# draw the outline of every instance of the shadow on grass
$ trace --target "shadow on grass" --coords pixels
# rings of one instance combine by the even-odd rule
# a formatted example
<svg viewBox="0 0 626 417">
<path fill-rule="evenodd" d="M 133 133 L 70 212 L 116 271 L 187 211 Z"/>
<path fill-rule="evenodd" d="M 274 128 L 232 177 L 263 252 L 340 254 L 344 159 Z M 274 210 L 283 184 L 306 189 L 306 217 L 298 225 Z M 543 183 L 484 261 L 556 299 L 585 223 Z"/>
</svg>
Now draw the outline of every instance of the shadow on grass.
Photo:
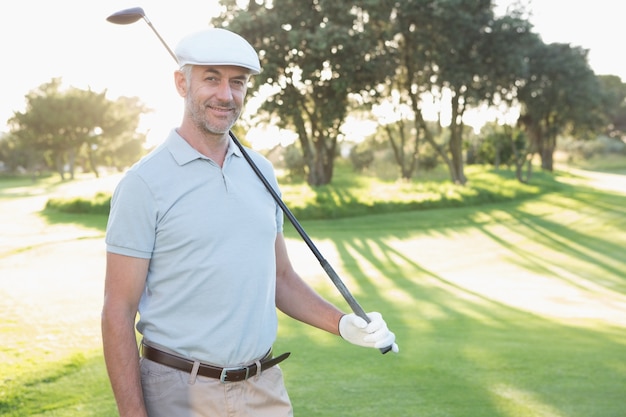
<svg viewBox="0 0 626 417">
<path fill-rule="evenodd" d="M 596 331 L 565 326 L 510 308 L 468 292 L 464 298 L 454 297 L 447 289 L 421 285 L 410 279 L 394 279 L 395 288 L 415 295 L 415 301 L 396 304 L 378 299 L 374 287 L 365 287 L 361 299 L 363 305 L 376 306 L 382 310 L 391 328 L 396 332 L 401 350 L 399 355 L 388 354 L 384 357 L 375 351 L 351 346 L 334 338 L 319 334 L 295 322 L 281 321 L 280 345 L 284 350 L 300 346 L 284 366 L 288 388 L 297 414 L 304 417 L 323 416 L 357 417 L 365 415 L 403 417 L 408 416 L 501 417 L 518 416 L 617 417 L 623 415 L 623 396 L 626 379 L 626 360 L 623 356 L 625 341 L 619 342 L 621 329 L 600 329 Z"/>
<path fill-rule="evenodd" d="M 508 307 L 467 291 L 461 296 L 451 294 L 450 289 L 463 290 L 430 273 L 431 278 L 441 280 L 442 288 L 421 284 L 408 277 L 393 277 L 394 287 L 388 290 L 413 294 L 413 301 L 394 303 L 377 297 L 377 287 L 368 283 L 368 278 L 357 273 L 362 292 L 359 297 L 364 306 L 375 306 L 383 311 L 390 326 L 396 333 L 401 350 L 399 355 L 388 354 L 383 357 L 374 350 L 356 348 L 334 338 L 320 334 L 292 321 L 281 321 L 280 347 L 284 350 L 298 347 L 289 362 L 284 365 L 288 387 L 297 415 L 305 417 L 382 415 L 398 417 L 411 416 L 497 417 L 520 416 L 617 417 L 623 415 L 623 396 L 626 380 L 626 359 L 622 356 L 626 342 L 620 339 L 622 329 L 599 329 L 595 331 L 561 325 Z M 416 267 L 416 272 L 430 274 Z"/>
<path fill-rule="evenodd" d="M 102 356 L 98 351 L 84 354 L 77 354 L 60 363 L 44 365 L 35 373 L 28 374 L 15 379 L 4 378 L 0 391 L 0 415 L 7 417 L 21 417 L 35 415 L 39 416 L 90 417 L 105 417 L 118 415 L 106 373 Z"/>
<path fill-rule="evenodd" d="M 398 338 L 401 354 L 381 357 L 376 351 L 354 348 L 335 338 L 312 330 L 292 321 L 282 320 L 279 347 L 300 346 L 285 365 L 288 387 L 297 415 L 307 417 L 332 415 L 346 417 L 368 415 L 402 416 L 507 417 L 513 416 L 570 417 L 618 417 L 624 414 L 623 397 L 626 393 L 626 341 L 623 328 L 604 323 L 577 326 L 512 307 L 465 288 L 422 266 L 419 261 L 421 254 L 408 252 L 387 240 L 427 239 L 434 229 L 443 236 L 467 228 L 476 229 L 505 252 L 507 258 L 523 269 L 585 290 L 597 285 L 625 295 L 626 266 L 622 253 L 626 243 L 626 196 L 574 187 L 563 195 L 545 196 L 549 208 L 544 214 L 526 210 L 524 202 L 481 207 L 479 217 L 476 210 L 451 210 L 378 216 L 365 219 L 354 228 L 341 220 L 308 222 L 316 239 L 331 239 L 339 254 L 341 263 L 355 282 L 349 284 L 364 307 L 381 311 Z M 543 251 L 535 251 L 509 241 L 494 232 L 494 226 L 505 227 Z M 341 306 L 342 301 L 325 282 L 315 287 Z M 346 398 L 359 398 L 346 408 Z M 504 215 L 509 220 L 499 224 Z"/>
<path fill-rule="evenodd" d="M 626 245 L 626 234 L 618 232 L 626 229 L 626 196 L 585 190 L 578 190 L 566 196 L 549 196 L 545 199 L 554 207 L 561 210 L 544 215 L 531 215 L 520 208 L 511 208 L 508 212 L 515 220 L 516 224 L 508 226 L 532 241 L 549 250 L 538 253 L 510 243 L 480 225 L 474 226 L 512 253 L 511 261 L 517 263 L 525 268 L 547 276 L 556 277 L 582 289 L 588 289 L 587 282 L 603 286 L 609 290 L 618 291 L 626 295 L 626 261 L 623 256 Z M 581 279 L 573 280 L 563 273 L 559 274 L 558 270 L 564 270 Z M 569 259 L 568 264 L 563 264 L 558 260 Z M 605 232 L 598 233 L 598 229 Z"/>
</svg>

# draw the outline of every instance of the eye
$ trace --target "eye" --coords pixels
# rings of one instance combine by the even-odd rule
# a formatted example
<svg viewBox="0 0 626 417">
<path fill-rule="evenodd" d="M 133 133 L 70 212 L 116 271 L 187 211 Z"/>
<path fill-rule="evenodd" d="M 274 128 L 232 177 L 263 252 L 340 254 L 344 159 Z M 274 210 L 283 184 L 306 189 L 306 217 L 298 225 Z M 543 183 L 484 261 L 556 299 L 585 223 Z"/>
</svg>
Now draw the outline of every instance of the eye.
<svg viewBox="0 0 626 417">
<path fill-rule="evenodd" d="M 242 91 L 246 89 L 246 81 L 241 79 L 232 79 L 230 82 L 231 87 L 233 90 Z"/>
</svg>

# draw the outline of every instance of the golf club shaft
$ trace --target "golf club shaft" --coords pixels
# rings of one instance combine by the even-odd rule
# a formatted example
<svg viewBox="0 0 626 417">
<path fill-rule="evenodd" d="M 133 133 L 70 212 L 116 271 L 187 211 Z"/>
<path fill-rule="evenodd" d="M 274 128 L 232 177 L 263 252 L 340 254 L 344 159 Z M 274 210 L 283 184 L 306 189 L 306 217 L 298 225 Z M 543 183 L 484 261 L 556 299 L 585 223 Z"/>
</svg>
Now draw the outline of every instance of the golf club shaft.
<svg viewBox="0 0 626 417">
<path fill-rule="evenodd" d="M 242 153 L 244 157 L 257 176 L 271 195 L 317 259 L 333 283 L 355 314 L 369 323 L 371 321 L 364 310 L 346 286 L 334 269 L 321 253 L 300 224 L 296 218 L 277 193 L 251 158 L 243 146 L 232 132 L 229 132 L 231 138 Z M 391 350 L 391 346 L 380 348 L 381 353 L 385 354 Z"/>
<path fill-rule="evenodd" d="M 152 30 L 154 33 L 158 38 L 162 44 L 167 50 L 174 60 L 178 63 L 178 60 L 175 54 L 156 30 L 155 28 L 149 19 L 144 15 L 143 18 L 144 20 Z"/>
</svg>

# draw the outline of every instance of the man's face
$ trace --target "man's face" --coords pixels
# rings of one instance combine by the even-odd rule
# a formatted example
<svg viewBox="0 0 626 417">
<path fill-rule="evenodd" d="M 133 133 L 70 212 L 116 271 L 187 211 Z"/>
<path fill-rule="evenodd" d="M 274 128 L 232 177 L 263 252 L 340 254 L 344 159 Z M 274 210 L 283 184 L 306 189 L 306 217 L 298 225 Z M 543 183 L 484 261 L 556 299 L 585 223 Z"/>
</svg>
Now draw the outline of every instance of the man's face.
<svg viewBox="0 0 626 417">
<path fill-rule="evenodd" d="M 193 66 L 190 79 L 186 87 L 185 103 L 186 107 L 186 117 L 190 117 L 197 128 L 211 135 L 223 135 L 227 133 L 241 114 L 244 100 L 250 75 L 247 69 L 235 66 Z"/>
</svg>

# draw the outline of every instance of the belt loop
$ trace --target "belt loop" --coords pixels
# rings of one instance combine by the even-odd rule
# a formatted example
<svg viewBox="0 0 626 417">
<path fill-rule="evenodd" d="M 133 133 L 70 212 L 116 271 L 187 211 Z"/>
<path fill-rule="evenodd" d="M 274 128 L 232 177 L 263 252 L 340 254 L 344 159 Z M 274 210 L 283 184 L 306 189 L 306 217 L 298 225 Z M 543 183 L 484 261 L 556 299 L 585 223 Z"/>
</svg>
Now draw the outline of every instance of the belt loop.
<svg viewBox="0 0 626 417">
<path fill-rule="evenodd" d="M 255 381 L 258 381 L 261 375 L 262 369 L 261 362 L 260 360 L 256 360 L 255 362 L 256 366 L 257 372 L 256 371 Z"/>
<path fill-rule="evenodd" d="M 193 368 L 192 369 L 188 380 L 188 384 L 191 385 L 195 384 L 197 377 L 198 371 L 200 366 L 200 362 L 196 360 L 193 364 Z"/>
</svg>

